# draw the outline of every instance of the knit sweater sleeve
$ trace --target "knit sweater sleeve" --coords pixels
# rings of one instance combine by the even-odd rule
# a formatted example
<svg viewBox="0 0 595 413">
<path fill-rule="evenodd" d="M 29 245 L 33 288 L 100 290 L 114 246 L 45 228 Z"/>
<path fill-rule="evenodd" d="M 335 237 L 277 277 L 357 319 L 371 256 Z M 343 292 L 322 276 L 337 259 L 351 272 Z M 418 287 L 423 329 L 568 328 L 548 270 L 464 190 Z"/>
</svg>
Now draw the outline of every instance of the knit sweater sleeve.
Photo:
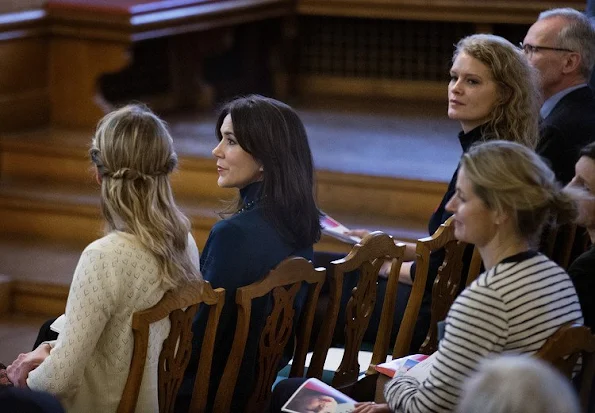
<svg viewBox="0 0 595 413">
<path fill-rule="evenodd" d="M 93 353 L 107 322 L 115 310 L 117 304 L 118 288 L 118 278 L 114 272 L 110 255 L 96 249 L 88 249 L 82 254 L 74 274 L 67 301 L 64 326 L 50 354 L 39 367 L 29 373 L 27 384 L 31 389 L 49 392 L 62 399 L 68 398 L 75 394 L 88 363 Z"/>
<path fill-rule="evenodd" d="M 427 378 L 420 383 L 413 377 L 408 376 L 398 377 L 389 382 L 385 389 L 385 397 L 392 411 L 408 413 L 437 412 L 451 412 L 459 400 L 462 384 L 477 368 L 480 361 L 493 353 L 500 353 L 504 348 L 508 334 L 508 322 L 503 300 L 499 292 L 486 285 L 484 277 L 462 293 L 453 304 L 446 320 L 445 336 L 440 342 L 438 351 L 431 367 Z"/>
</svg>

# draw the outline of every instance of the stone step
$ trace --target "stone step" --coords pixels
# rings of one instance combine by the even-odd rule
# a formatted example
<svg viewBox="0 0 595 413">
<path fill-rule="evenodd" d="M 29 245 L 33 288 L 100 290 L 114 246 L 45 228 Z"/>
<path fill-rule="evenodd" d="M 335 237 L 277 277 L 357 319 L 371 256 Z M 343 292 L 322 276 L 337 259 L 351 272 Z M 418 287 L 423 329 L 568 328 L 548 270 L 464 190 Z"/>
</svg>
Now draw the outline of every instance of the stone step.
<svg viewBox="0 0 595 413">
<path fill-rule="evenodd" d="M 394 218 L 416 222 L 425 222 L 439 201 L 446 187 L 444 182 L 417 180 L 320 170 L 316 174 L 316 188 L 318 205 L 330 214 L 340 213 L 353 216 L 378 217 L 378 221 Z M 87 155 L 88 141 L 81 132 L 49 130 L 2 136 L 2 149 L 0 161 L 0 175 L 4 184 L 14 187 L 16 183 L 30 182 L 34 185 L 71 185 L 76 190 L 83 189 L 90 192 L 96 187 L 91 165 Z M 220 200 L 233 198 L 234 190 L 218 188 L 215 160 L 198 155 L 181 153 L 180 158 L 180 169 L 171 177 L 175 195 L 186 204 L 216 203 Z"/>
</svg>

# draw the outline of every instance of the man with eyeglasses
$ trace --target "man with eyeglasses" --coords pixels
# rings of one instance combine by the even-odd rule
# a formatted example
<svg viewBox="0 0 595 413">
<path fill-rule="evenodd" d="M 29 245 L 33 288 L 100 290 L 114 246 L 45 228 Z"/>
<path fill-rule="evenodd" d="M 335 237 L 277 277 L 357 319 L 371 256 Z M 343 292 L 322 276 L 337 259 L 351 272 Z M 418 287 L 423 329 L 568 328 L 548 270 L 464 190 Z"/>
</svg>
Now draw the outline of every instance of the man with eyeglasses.
<svg viewBox="0 0 595 413">
<path fill-rule="evenodd" d="M 531 64 L 539 72 L 541 89 L 544 100 L 540 113 L 542 118 L 541 127 L 541 141 L 537 149 L 540 154 L 551 161 L 552 167 L 558 179 L 564 184 L 568 183 L 574 175 L 574 165 L 577 161 L 580 149 L 588 143 L 595 141 L 595 98 L 592 91 L 587 84 L 595 63 L 595 29 L 585 14 L 570 8 L 561 8 L 542 12 L 526 34 L 521 46 Z"/>
</svg>

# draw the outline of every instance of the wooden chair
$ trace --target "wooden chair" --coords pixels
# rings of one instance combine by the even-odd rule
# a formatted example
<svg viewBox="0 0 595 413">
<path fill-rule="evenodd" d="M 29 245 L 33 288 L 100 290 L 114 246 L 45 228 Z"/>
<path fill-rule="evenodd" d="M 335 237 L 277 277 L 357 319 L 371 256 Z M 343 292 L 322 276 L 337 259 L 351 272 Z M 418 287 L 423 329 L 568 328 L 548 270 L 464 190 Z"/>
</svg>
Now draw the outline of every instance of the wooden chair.
<svg viewBox="0 0 595 413">
<path fill-rule="evenodd" d="M 134 337 L 134 346 L 130 370 L 117 411 L 119 413 L 131 413 L 135 411 L 147 355 L 150 324 L 168 317 L 171 323 L 170 333 L 164 342 L 159 358 L 158 369 L 158 397 L 160 413 L 173 412 L 176 397 L 183 378 L 184 372 L 190 359 L 192 347 L 192 336 L 191 325 L 200 303 L 211 306 L 205 338 L 203 342 L 198 370 L 198 377 L 209 377 L 215 337 L 219 318 L 224 302 L 225 293 L 222 288 L 213 289 L 208 282 L 197 281 L 167 292 L 153 308 L 133 313 L 132 326 Z M 201 412 L 205 410 L 208 386 L 202 381 L 195 387 L 190 411 Z"/>
<path fill-rule="evenodd" d="M 595 372 L 595 337 L 589 328 L 577 323 L 570 323 L 563 326 L 555 333 L 551 336 L 536 354 L 536 356 L 550 363 L 571 380 L 573 373 L 579 357 L 582 357 L 582 374 L 580 386 L 580 396 L 581 404 L 586 412 Z"/>
<path fill-rule="evenodd" d="M 478 248 L 474 246 L 473 253 L 469 268 L 466 285 L 467 286 L 471 285 L 472 282 L 477 279 L 477 278 L 481 272 L 482 266 L 482 259 L 479 252 Z"/>
<path fill-rule="evenodd" d="M 418 240 L 416 252 L 417 257 L 416 278 L 423 273 L 427 275 L 429 268 L 430 252 L 445 248 L 445 258 L 439 269 L 432 288 L 431 317 L 430 327 L 425 340 L 420 348 L 419 353 L 430 355 L 438 349 L 438 323 L 445 319 L 451 306 L 459 292 L 462 281 L 461 277 L 463 270 L 463 256 L 468 243 L 456 240 L 452 223 L 453 217 L 444 222 L 432 236 Z M 471 269 L 473 272 L 470 277 L 476 278 L 481 264 L 480 260 L 479 265 L 476 261 Z"/>
<path fill-rule="evenodd" d="M 244 412 L 263 412 L 271 396 L 271 388 L 277 375 L 277 367 L 293 330 L 293 321 L 295 316 L 294 301 L 304 282 L 308 285 L 307 297 L 300 318 L 300 323 L 296 333 L 296 343 L 290 377 L 303 376 L 305 360 L 318 296 L 325 279 L 325 270 L 321 268 L 314 268 L 309 260 L 299 257 L 290 257 L 282 262 L 263 279 L 255 283 L 238 289 L 236 293 L 236 301 L 238 308 L 238 319 L 232 347 L 215 399 L 215 412 L 229 412 L 247 340 L 251 316 L 252 300 L 271 293 L 274 300 L 273 306 L 260 337 L 258 366 L 255 381 L 241 384 L 255 386 Z"/>
<path fill-rule="evenodd" d="M 543 232 L 540 245 L 540 251 L 566 270 L 569 266 L 577 231 L 577 226 L 574 224 L 566 224 L 559 226 L 548 226 Z"/>
<path fill-rule="evenodd" d="M 375 305 L 377 280 L 380 268 L 386 259 L 393 259 L 383 304 L 379 328 L 374 346 L 371 363 L 368 367 L 367 373 L 375 373 L 374 366 L 386 360 L 393 321 L 394 309 L 397 293 L 399 272 L 404 256 L 405 248 L 404 244 L 396 245 L 391 237 L 378 231 L 366 236 L 360 243 L 356 244 L 345 258 L 334 261 L 330 264 L 328 278 L 330 285 L 329 304 L 307 374 L 310 377 L 321 378 L 325 362 L 331 343 L 340 308 L 345 274 L 359 269 L 359 278 L 346 307 L 345 342 L 343 357 L 339 366 L 334 375 L 332 382 L 333 387 L 339 388 L 346 393 L 350 393 L 357 380 L 361 370 L 358 361 L 358 354 Z"/>
</svg>

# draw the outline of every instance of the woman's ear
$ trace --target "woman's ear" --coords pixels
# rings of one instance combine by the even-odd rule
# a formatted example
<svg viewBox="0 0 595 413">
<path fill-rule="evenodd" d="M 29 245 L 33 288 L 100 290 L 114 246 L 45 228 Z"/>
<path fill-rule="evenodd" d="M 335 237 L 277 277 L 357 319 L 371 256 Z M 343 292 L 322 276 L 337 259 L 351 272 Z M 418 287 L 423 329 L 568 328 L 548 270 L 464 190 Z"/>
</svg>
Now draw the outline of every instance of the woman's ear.
<svg viewBox="0 0 595 413">
<path fill-rule="evenodd" d="M 499 225 L 501 225 L 507 223 L 510 219 L 510 214 L 508 211 L 500 210 L 494 210 L 493 213 L 493 220 L 494 224 Z"/>
</svg>

